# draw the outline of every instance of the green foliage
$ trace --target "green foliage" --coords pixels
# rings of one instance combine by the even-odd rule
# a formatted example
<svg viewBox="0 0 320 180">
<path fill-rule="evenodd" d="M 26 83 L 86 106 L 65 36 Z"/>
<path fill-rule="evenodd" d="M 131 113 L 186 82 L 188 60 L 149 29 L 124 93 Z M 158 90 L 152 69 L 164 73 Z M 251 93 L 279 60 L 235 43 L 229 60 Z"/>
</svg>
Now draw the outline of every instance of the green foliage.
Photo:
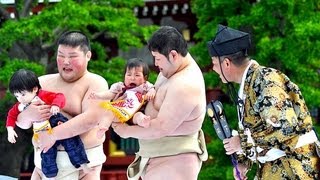
<svg viewBox="0 0 320 180">
<path fill-rule="evenodd" d="M 279 69 L 285 73 L 296 83 L 300 86 L 309 107 L 319 107 L 320 103 L 320 99 L 314 97 L 319 97 L 320 93 L 319 89 L 320 85 L 319 71 L 320 67 L 319 59 L 320 49 L 320 44 L 319 40 L 320 34 L 320 24 L 318 20 L 320 17 L 320 9 L 318 1 L 314 0 L 308 1 L 298 1 L 292 0 L 288 1 L 274 0 L 263 0 L 258 2 L 233 0 L 229 1 L 219 0 L 212 0 L 208 1 L 202 0 L 192 0 L 192 10 L 197 16 L 198 20 L 197 24 L 199 29 L 195 36 L 199 41 L 194 47 L 192 51 L 199 59 L 201 66 L 204 67 L 211 63 L 210 58 L 207 52 L 206 42 L 213 38 L 216 32 L 217 23 L 227 25 L 233 28 L 240 29 L 251 33 L 253 45 L 251 55 L 255 59 L 262 65 L 270 66 Z M 210 84 L 219 84 L 215 81 Z"/>
<path fill-rule="evenodd" d="M 0 49 L 4 52 L 8 52 L 13 49 L 13 45 L 20 46 L 23 50 L 23 47 L 16 42 L 22 42 L 35 47 L 33 51 L 29 51 L 27 54 L 35 56 L 34 60 L 38 61 L 42 58 L 46 58 L 49 52 L 55 51 L 55 42 L 58 36 L 63 32 L 67 30 L 79 30 L 87 34 L 92 42 L 108 45 L 108 42 L 98 42 L 99 38 L 102 37 L 112 38 L 116 39 L 117 44 L 120 49 L 126 50 L 130 47 L 141 47 L 154 30 L 156 26 L 139 26 L 138 21 L 133 12 L 134 7 L 143 5 L 143 0 L 132 0 L 114 1 L 104 0 L 88 1 L 62 0 L 61 2 L 50 4 L 43 9 L 39 15 L 22 17 L 15 20 L 14 19 L 5 21 L 0 30 Z M 99 51 L 99 58 L 106 58 L 106 51 Z M 42 52 L 37 54 L 36 54 L 35 50 Z M 93 48 L 98 47 L 98 45 L 94 45 Z M 107 59 L 99 59 L 103 60 Z"/>
<path fill-rule="evenodd" d="M 92 72 L 98 74 L 105 78 L 108 82 L 109 86 L 114 83 L 119 81 L 123 81 L 124 69 L 126 62 L 127 61 L 122 58 L 113 58 L 107 62 L 103 61 L 90 61 L 88 69 Z"/>
<path fill-rule="evenodd" d="M 19 15 L 12 19 L 1 20 L 0 37 L 0 83 L 7 87 L 10 78 L 14 71 L 20 68 L 25 68 L 33 70 L 39 75 L 45 74 L 43 67 L 39 65 L 40 63 L 47 67 L 52 60 L 52 56 L 48 56 L 57 50 L 55 46 L 58 36 L 63 32 L 69 30 L 79 30 L 88 35 L 90 40 L 95 59 L 89 63 L 89 70 L 103 76 L 110 84 L 122 80 L 123 68 L 125 63 L 124 59 L 116 58 L 107 62 L 109 58 L 105 47 L 109 42 L 102 41 L 101 39 L 116 39 L 112 43 L 116 42 L 120 49 L 125 50 L 129 47 L 139 47 L 144 44 L 156 27 L 154 26 L 139 26 L 137 17 L 135 17 L 133 11 L 134 7 L 143 5 L 145 3 L 141 0 L 125 0 L 121 1 L 111 0 L 85 0 L 81 1 L 71 0 L 63 0 L 58 3 L 46 3 L 46 7 L 42 9 L 40 14 L 32 16 L 28 14 L 24 15 L 21 13 L 28 7 L 21 1 L 17 1 L 16 10 Z M 1 114 L 5 115 L 7 108 L 1 108 Z M 30 5 L 31 8 L 39 4 L 36 2 Z M 4 100 L 0 104 L 4 106 L 8 101 Z M 0 4 L 0 8 L 5 7 Z M 30 63 L 31 60 L 36 63 Z M 30 13 L 30 10 L 25 11 Z"/>
<path fill-rule="evenodd" d="M 39 64 L 25 60 L 19 59 L 14 59 L 6 61 L 5 61 L 4 65 L 1 69 L 0 74 L 0 83 L 6 87 L 8 87 L 9 81 L 14 72 L 20 69 L 27 69 L 33 71 L 39 76 L 45 74 L 45 71 L 43 66 Z"/>
<path fill-rule="evenodd" d="M 217 25 L 221 24 L 225 25 L 248 32 L 252 35 L 252 47 L 250 51 L 251 57 L 256 60 L 262 65 L 269 66 L 278 69 L 287 74 L 289 78 L 299 86 L 306 101 L 309 108 L 320 107 L 320 80 L 319 76 L 320 64 L 319 56 L 320 52 L 320 25 L 319 21 L 320 15 L 320 5 L 318 0 L 303 1 L 291 0 L 286 1 L 278 0 L 245 1 L 241 0 L 192 0 L 191 10 L 196 14 L 198 20 L 197 23 L 199 30 L 195 35 L 197 42 L 190 51 L 196 58 L 201 67 L 207 69 L 211 64 L 211 59 L 207 51 L 206 43 L 215 36 Z M 209 131 L 214 131 L 208 123 L 204 123 L 204 127 L 205 133 L 213 139 L 208 145 L 209 154 L 213 157 L 212 163 L 205 163 L 200 175 L 200 179 L 232 179 L 232 173 L 227 169 L 231 169 L 231 165 L 219 162 L 221 157 L 222 162 L 227 160 L 219 155 L 224 153 L 223 148 L 216 136 Z M 208 88 L 220 87 L 225 88 L 221 83 L 219 78 L 213 71 L 204 73 L 205 81 Z M 229 122 L 237 121 L 235 111 L 235 107 L 231 108 L 225 107 Z M 215 159 L 214 156 L 218 154 L 219 158 Z M 233 127 L 237 126 L 234 123 Z M 254 171 L 250 173 L 254 174 Z M 226 171 L 228 175 L 225 175 Z"/>
</svg>

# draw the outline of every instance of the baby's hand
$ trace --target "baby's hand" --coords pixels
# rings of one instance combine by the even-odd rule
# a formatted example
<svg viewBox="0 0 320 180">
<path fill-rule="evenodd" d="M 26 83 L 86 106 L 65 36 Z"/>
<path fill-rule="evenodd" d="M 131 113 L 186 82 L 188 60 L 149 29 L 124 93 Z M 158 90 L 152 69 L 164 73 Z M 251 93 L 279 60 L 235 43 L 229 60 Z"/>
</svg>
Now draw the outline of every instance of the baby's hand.
<svg viewBox="0 0 320 180">
<path fill-rule="evenodd" d="M 13 128 L 14 127 L 7 127 L 8 135 L 8 141 L 11 143 L 16 143 L 16 137 L 18 137 L 16 133 Z"/>
<path fill-rule="evenodd" d="M 110 90 L 111 92 L 116 94 L 121 93 L 123 92 L 123 88 L 125 88 L 124 84 L 121 82 L 117 82 L 119 83 L 112 84 L 110 88 Z"/>
<path fill-rule="evenodd" d="M 146 128 L 150 126 L 150 120 L 151 120 L 150 116 L 147 116 L 141 112 L 138 112 L 134 114 L 133 119 L 134 124 L 136 124 L 142 127 L 145 127 Z"/>
<path fill-rule="evenodd" d="M 137 124 L 142 127 L 147 128 L 150 126 L 151 121 L 149 120 L 151 120 L 150 116 L 143 115 L 145 116 L 142 118 L 137 120 Z"/>
<path fill-rule="evenodd" d="M 145 97 L 148 101 L 153 100 L 155 96 L 156 92 L 157 91 L 153 88 L 152 88 L 146 93 Z"/>
<path fill-rule="evenodd" d="M 58 106 L 52 105 L 54 106 L 51 106 L 50 112 L 54 115 L 55 115 L 60 112 L 60 108 Z"/>
</svg>

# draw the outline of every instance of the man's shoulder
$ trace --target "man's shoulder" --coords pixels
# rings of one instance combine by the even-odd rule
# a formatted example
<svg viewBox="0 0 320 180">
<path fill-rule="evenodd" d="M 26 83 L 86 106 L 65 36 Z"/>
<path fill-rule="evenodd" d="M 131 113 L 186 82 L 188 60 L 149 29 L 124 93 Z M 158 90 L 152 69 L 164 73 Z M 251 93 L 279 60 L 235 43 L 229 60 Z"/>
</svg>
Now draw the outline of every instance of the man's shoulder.
<svg viewBox="0 0 320 180">
<path fill-rule="evenodd" d="M 39 77 L 38 78 L 40 82 L 41 86 L 43 83 L 45 84 L 52 81 L 52 80 L 56 80 L 59 76 L 59 74 L 57 73 L 55 74 L 49 74 L 43 75 Z"/>
<path fill-rule="evenodd" d="M 39 80 L 46 80 L 54 78 L 56 78 L 60 75 L 57 73 L 53 74 L 49 74 L 43 75 L 39 77 Z"/>
<path fill-rule="evenodd" d="M 101 89 L 101 91 L 107 90 L 108 84 L 106 80 L 101 76 L 97 74 L 89 72 L 81 79 L 81 81 L 77 84 L 81 83 L 84 86 L 86 86 L 90 88 L 97 89 L 95 90 Z"/>
<path fill-rule="evenodd" d="M 191 86 L 198 85 L 202 84 L 204 80 L 202 74 L 199 72 L 193 70 L 191 71 L 183 71 L 176 74 L 169 80 L 171 84 L 174 84 L 176 86 Z"/>
<path fill-rule="evenodd" d="M 103 82 L 101 83 L 106 83 L 107 81 L 100 75 L 94 73 L 88 72 L 85 76 L 86 81 L 89 80 L 88 82 L 91 83 L 99 82 L 99 83 Z"/>
</svg>

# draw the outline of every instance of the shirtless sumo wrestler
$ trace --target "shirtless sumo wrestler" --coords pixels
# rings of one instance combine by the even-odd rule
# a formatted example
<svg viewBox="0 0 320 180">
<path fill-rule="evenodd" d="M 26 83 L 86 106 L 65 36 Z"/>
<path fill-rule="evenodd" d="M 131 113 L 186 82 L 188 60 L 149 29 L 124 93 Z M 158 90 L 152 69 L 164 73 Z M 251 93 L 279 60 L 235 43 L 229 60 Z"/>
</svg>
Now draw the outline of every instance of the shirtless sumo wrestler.
<svg viewBox="0 0 320 180">
<path fill-rule="evenodd" d="M 46 90 L 56 92 L 60 92 L 64 94 L 66 98 L 66 104 L 62 111 L 65 116 L 69 118 L 69 121 L 54 128 L 53 133 L 46 142 L 53 145 L 56 139 L 63 139 L 79 135 L 85 147 L 88 158 L 90 162 L 87 166 L 91 167 L 91 171 L 86 173 L 79 169 L 75 169 L 70 162 L 66 152 L 61 149 L 58 151 L 57 162 L 59 171 L 56 179 L 61 179 L 65 180 L 70 179 L 74 180 L 77 179 L 96 180 L 100 179 L 100 174 L 102 165 L 106 158 L 103 152 L 102 144 L 105 138 L 96 139 L 97 131 L 95 127 L 99 120 L 94 116 L 87 115 L 84 119 L 71 119 L 81 114 L 86 114 L 90 106 L 95 106 L 96 101 L 89 100 L 88 97 L 92 91 L 106 91 L 108 86 L 107 82 L 101 77 L 88 71 L 87 66 L 91 56 L 89 41 L 85 35 L 79 32 L 69 32 L 61 36 L 58 42 L 57 63 L 59 74 L 46 75 L 39 78 L 41 86 Z M 48 110 L 49 106 L 45 105 L 31 104 L 26 110 L 21 113 L 23 118 L 18 117 L 18 126 L 26 128 L 31 126 L 31 121 L 35 119 L 45 119 L 49 118 L 50 114 Z M 35 144 L 35 163 L 36 167 L 34 171 L 31 179 L 36 180 L 45 178 L 41 171 L 40 149 Z M 62 137 L 54 136 L 58 134 Z M 42 136 L 38 139 L 43 139 Z"/>
<path fill-rule="evenodd" d="M 201 167 L 201 162 L 207 159 L 207 153 L 201 129 L 202 123 L 204 119 L 206 102 L 205 95 L 205 87 L 202 74 L 197 64 L 188 52 L 186 42 L 178 31 L 172 27 L 164 26 L 159 29 L 149 40 L 149 48 L 154 58 L 155 65 L 159 68 L 160 72 L 155 84 L 156 94 L 154 100 L 148 102 L 145 111 L 145 115 L 141 113 L 135 118 L 142 118 L 146 116 L 150 116 L 151 122 L 149 128 L 143 128 L 135 125 L 131 126 L 119 123 L 113 123 L 112 127 L 120 136 L 125 138 L 132 137 L 139 139 L 140 150 L 137 154 L 136 161 L 129 166 L 127 173 L 129 179 L 138 179 L 140 175 L 145 180 L 173 179 L 178 180 L 196 180 Z M 135 168 L 139 168 L 138 172 Z"/>
</svg>

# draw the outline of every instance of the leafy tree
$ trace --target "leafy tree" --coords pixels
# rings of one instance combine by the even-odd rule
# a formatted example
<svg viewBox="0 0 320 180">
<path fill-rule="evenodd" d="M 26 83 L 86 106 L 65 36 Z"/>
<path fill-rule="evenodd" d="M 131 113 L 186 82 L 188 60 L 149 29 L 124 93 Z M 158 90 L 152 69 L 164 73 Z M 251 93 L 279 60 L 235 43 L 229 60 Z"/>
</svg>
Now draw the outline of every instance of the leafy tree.
<svg viewBox="0 0 320 180">
<path fill-rule="evenodd" d="M 92 41 L 92 46 L 97 53 L 95 58 L 99 60 L 106 60 L 108 52 L 105 49 L 105 45 L 109 47 L 111 43 L 115 43 L 121 49 L 126 50 L 129 46 L 138 47 L 142 46 L 146 39 L 155 28 L 143 27 L 138 24 L 138 19 L 133 15 L 133 7 L 142 5 L 144 1 L 138 0 L 115 1 L 103 0 L 97 0 L 93 1 L 87 0 L 78 1 L 68 0 L 62 0 L 61 2 L 53 4 L 47 3 L 45 7 L 39 15 L 30 16 L 29 12 L 31 12 L 32 8 L 39 4 L 32 1 L 19 1 L 14 7 L 15 18 L 11 20 L 9 13 L 3 5 L 0 6 L 2 15 L 5 19 L 0 30 L 0 50 L 2 54 L 6 54 L 9 58 L 13 58 L 27 59 L 33 61 L 40 62 L 49 68 L 53 67 L 46 65 L 56 62 L 50 58 L 55 49 L 55 42 L 58 36 L 63 32 L 67 30 L 79 30 L 87 34 Z M 116 41 L 109 41 L 116 38 Z"/>
<path fill-rule="evenodd" d="M 135 16 L 133 12 L 134 7 L 143 5 L 145 3 L 141 0 L 124 0 L 120 1 L 114 0 L 63 0 L 57 3 L 50 3 L 44 0 L 44 4 L 39 4 L 37 0 L 27 0 L 25 1 L 17 1 L 12 5 L 8 6 L 0 3 L 0 65 L 1 71 L 0 75 L 1 85 L 7 87 L 8 76 L 21 67 L 20 65 L 14 66 L 13 58 L 19 61 L 29 63 L 36 63 L 30 66 L 23 66 L 31 69 L 36 64 L 46 68 L 46 73 L 56 72 L 55 57 L 56 41 L 60 34 L 68 30 L 79 30 L 88 35 L 91 41 L 92 49 L 94 56 L 91 63 L 89 63 L 89 70 L 97 73 L 101 75 L 111 83 L 122 79 L 124 59 L 118 58 L 111 59 L 117 55 L 110 55 L 112 46 L 117 49 L 126 50 L 130 47 L 140 47 L 145 44 L 146 40 L 155 29 L 155 26 L 142 26 L 138 24 L 138 20 Z M 0 167 L 0 174 L 6 174 L 19 177 L 21 158 L 16 158 L 11 167 Z M 17 146 L 1 147 L 1 152 L 10 150 L 16 153 L 14 157 L 9 155 L 11 158 L 22 157 L 26 147 Z M 13 104 L 12 98 L 6 96 L 0 103 L 1 107 L 7 107 L 1 109 L 1 114 L 6 115 L 8 108 Z M 3 143 L 6 141 L 6 132 L 0 134 Z M 3 154 L 0 158 L 0 162 L 8 162 L 4 156 Z M 36 12 L 35 8 L 43 7 L 40 13 Z M 112 75 L 109 74 L 108 69 L 112 69 Z M 1 117 L 2 127 L 5 119 Z M 14 18 L 10 13 L 14 13 Z M 34 12 L 32 16 L 30 12 Z"/>
<path fill-rule="evenodd" d="M 218 24 L 222 24 L 251 33 L 253 45 L 250 53 L 252 58 L 257 60 L 260 64 L 270 66 L 280 70 L 289 76 L 293 82 L 299 85 L 309 108 L 319 108 L 320 104 L 320 80 L 319 76 L 320 70 L 319 56 L 320 52 L 320 25 L 319 21 L 320 15 L 320 5 L 318 0 L 303 1 L 293 0 L 284 1 L 280 0 L 227 0 L 193 0 L 191 8 L 196 15 L 198 20 L 197 25 L 199 29 L 195 36 L 199 42 L 191 49 L 191 53 L 198 59 L 201 66 L 205 69 L 209 66 L 210 68 L 211 61 L 207 51 L 206 42 L 212 39 L 215 35 Z M 215 177 L 215 179 L 230 179 L 232 175 L 230 164 L 226 164 L 226 158 L 217 158 L 223 151 L 219 150 L 223 148 L 222 143 L 217 143 L 217 138 L 213 134 L 211 143 L 208 144 L 209 153 L 215 161 L 208 161 L 201 173 L 201 178 L 206 179 L 209 177 Z M 206 79 L 206 84 L 209 88 L 218 87 L 224 88 L 215 73 L 209 72 L 203 72 Z M 231 115 L 230 121 L 236 121 L 235 110 L 228 110 L 226 115 Z M 210 135 L 209 131 L 213 131 L 211 127 L 207 128 L 210 124 L 204 124 L 204 129 L 209 129 L 205 132 Z M 209 168 L 211 173 L 207 173 Z M 218 146 L 220 148 L 212 148 Z"/>
</svg>

